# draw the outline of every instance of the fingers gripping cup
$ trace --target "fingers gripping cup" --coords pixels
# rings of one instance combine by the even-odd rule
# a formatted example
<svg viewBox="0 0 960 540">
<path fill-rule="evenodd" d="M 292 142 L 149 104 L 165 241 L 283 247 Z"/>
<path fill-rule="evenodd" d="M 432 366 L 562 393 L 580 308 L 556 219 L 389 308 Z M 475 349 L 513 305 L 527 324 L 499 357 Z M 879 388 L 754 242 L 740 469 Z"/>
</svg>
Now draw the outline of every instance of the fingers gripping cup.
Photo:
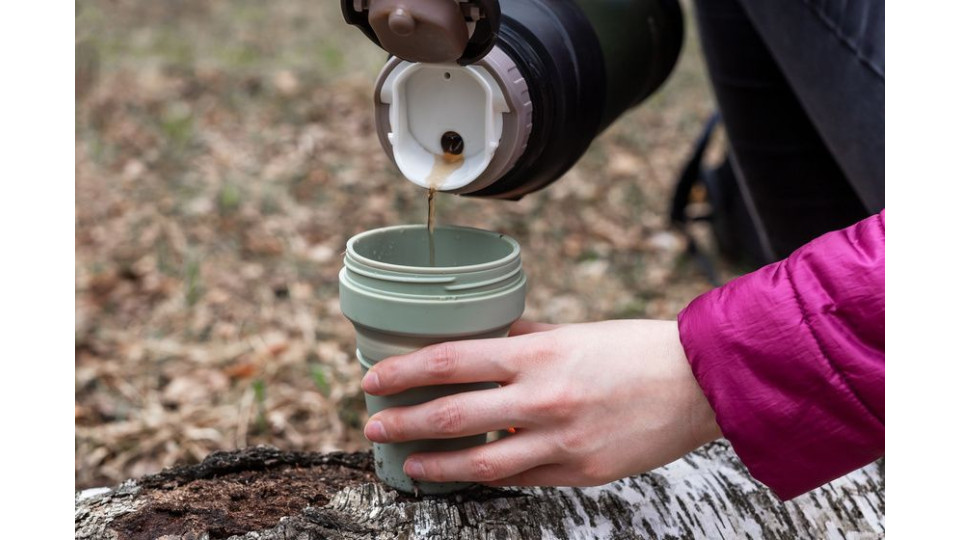
<svg viewBox="0 0 960 540">
<path fill-rule="evenodd" d="M 362 233 L 348 240 L 344 264 L 339 277 L 341 311 L 355 326 L 357 338 L 357 357 L 365 371 L 385 358 L 411 352 L 432 344 L 456 340 L 504 337 L 510 326 L 523 313 L 526 281 L 521 265 L 519 244 L 511 238 L 494 232 L 462 227 L 436 226 L 431 243 L 426 226 L 413 225 L 382 228 Z M 464 488 L 468 484 L 416 482 L 403 473 L 403 463 L 411 453 L 458 450 L 486 443 L 486 433 L 467 437 L 373 445 L 377 476 L 387 484 L 402 491 L 441 494 Z M 367 408 L 370 415 L 387 408 L 415 405 L 451 394 L 495 387 L 495 382 L 430 386 L 412 389 L 390 396 L 365 395 Z"/>
</svg>

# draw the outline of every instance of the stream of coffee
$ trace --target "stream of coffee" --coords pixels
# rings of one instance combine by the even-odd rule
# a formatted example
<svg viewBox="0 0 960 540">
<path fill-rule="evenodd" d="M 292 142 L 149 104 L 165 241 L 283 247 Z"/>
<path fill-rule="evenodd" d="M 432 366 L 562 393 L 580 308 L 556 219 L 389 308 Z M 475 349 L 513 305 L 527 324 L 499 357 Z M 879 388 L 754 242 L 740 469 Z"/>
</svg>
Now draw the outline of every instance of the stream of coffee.
<svg viewBox="0 0 960 540">
<path fill-rule="evenodd" d="M 434 234 L 435 222 L 435 196 L 438 189 L 449 177 L 453 173 L 462 166 L 464 159 L 462 155 L 445 152 L 443 155 L 434 157 L 434 165 L 430 173 L 427 178 L 428 192 L 427 198 L 428 202 L 428 210 L 427 223 L 429 247 L 429 262 L 430 266 L 436 266 Z"/>
</svg>

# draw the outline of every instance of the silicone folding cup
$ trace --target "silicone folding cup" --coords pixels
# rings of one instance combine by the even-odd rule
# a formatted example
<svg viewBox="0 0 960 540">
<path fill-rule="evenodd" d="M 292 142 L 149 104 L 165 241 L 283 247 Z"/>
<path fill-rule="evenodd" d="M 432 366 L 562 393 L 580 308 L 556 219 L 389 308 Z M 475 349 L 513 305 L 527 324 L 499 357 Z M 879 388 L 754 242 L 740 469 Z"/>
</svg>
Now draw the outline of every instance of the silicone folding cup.
<svg viewBox="0 0 960 540">
<path fill-rule="evenodd" d="M 341 311 L 355 325 L 357 341 L 357 357 L 365 371 L 385 358 L 411 352 L 432 344 L 457 340 L 505 337 L 510 325 L 520 317 L 524 308 L 526 281 L 521 264 L 519 244 L 513 239 L 498 233 L 465 227 L 439 226 L 435 228 L 432 251 L 435 265 L 431 266 L 431 243 L 425 225 L 390 227 L 364 232 L 349 240 L 339 280 Z M 458 450 L 486 443 L 486 433 L 462 438 L 423 440 L 391 444 L 374 444 L 375 471 L 381 480 L 398 490 L 428 494 L 448 493 L 464 488 L 469 484 L 416 482 L 403 473 L 403 463 L 411 453 Z M 387 408 L 415 405 L 454 393 L 496 387 L 495 382 L 420 387 L 389 396 L 365 395 L 370 415 Z"/>
</svg>

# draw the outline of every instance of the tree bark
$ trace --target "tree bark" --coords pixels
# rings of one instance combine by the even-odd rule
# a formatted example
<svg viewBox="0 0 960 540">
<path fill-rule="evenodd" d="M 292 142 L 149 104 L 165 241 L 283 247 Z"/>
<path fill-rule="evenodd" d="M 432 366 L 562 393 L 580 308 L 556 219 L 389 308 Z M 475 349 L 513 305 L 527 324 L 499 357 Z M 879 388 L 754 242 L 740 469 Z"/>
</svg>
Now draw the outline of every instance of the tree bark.
<svg viewBox="0 0 960 540">
<path fill-rule="evenodd" d="M 418 498 L 391 490 L 376 480 L 368 453 L 290 453 L 267 447 L 211 454 L 201 463 L 126 482 L 113 489 L 88 490 L 76 494 L 76 538 L 129 540 L 161 538 L 167 540 L 231 539 L 235 540 L 384 539 L 402 538 L 449 539 L 734 538 L 882 538 L 884 534 L 884 468 L 881 460 L 789 502 L 780 502 L 772 492 L 751 478 L 726 442 L 716 442 L 655 471 L 592 488 L 546 488 L 498 489 L 475 487 L 451 496 Z"/>
</svg>

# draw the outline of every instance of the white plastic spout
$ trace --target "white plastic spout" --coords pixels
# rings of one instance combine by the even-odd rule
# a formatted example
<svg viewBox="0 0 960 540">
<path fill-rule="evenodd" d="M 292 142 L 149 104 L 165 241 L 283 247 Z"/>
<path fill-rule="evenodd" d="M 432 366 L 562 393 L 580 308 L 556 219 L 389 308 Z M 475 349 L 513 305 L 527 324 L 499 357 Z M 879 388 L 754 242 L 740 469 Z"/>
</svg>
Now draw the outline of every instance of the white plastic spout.
<svg viewBox="0 0 960 540">
<path fill-rule="evenodd" d="M 492 75 L 481 66 L 462 66 L 450 64 L 422 64 L 402 61 L 389 72 L 380 89 L 380 101 L 389 107 L 389 120 L 390 130 L 387 136 L 396 164 L 406 179 L 422 187 L 448 191 L 460 190 L 480 177 L 491 163 L 498 148 L 503 131 L 503 117 L 510 109 L 503 92 Z M 463 139 L 462 163 L 455 167 L 446 167 L 439 176 L 433 168 L 442 162 L 444 151 L 441 145 L 443 134 L 453 131 Z"/>
</svg>

